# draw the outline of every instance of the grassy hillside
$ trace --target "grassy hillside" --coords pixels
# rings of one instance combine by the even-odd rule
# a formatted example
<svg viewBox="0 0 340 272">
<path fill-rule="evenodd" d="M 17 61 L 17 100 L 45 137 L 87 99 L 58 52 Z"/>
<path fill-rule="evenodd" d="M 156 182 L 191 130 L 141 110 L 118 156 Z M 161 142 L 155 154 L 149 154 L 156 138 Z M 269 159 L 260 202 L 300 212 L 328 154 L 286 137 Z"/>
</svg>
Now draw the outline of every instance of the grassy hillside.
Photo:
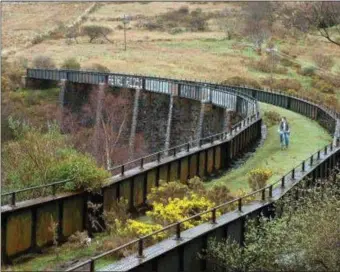
<svg viewBox="0 0 340 272">
<path fill-rule="evenodd" d="M 328 42 L 314 32 L 303 34 L 287 30 L 278 19 L 273 23 L 270 34 L 262 45 L 263 51 L 261 55 L 255 52 L 251 39 L 244 34 L 246 26 L 244 19 L 246 3 L 219 3 L 151 2 L 149 3 L 103 3 L 86 16 L 79 27 L 94 25 L 109 27 L 113 31 L 107 36 L 112 43 L 104 39 L 97 39 L 90 43 L 87 36 L 80 34 L 76 42 L 64 37 L 62 30 L 54 37 L 45 37 L 40 41 L 26 48 L 18 49 L 9 56 L 9 61 L 26 58 L 30 66 L 34 58 L 43 54 L 51 58 L 59 66 L 68 58 L 75 57 L 82 67 L 89 67 L 96 62 L 114 71 L 175 77 L 182 78 L 193 78 L 219 82 L 235 76 L 240 77 L 240 84 L 250 79 L 255 80 L 262 86 L 269 86 L 271 58 L 264 50 L 273 43 L 278 50 L 274 59 L 276 67 L 273 71 L 274 83 L 272 87 L 315 98 L 335 106 L 340 90 L 339 74 L 340 70 L 340 47 Z M 4 4 L 3 38 L 5 51 L 14 46 L 21 44 L 30 37 L 32 32 L 40 32 L 55 25 L 68 22 L 78 16 L 87 8 L 89 4 L 42 4 L 29 6 L 29 13 L 22 15 L 28 8 L 28 4 Z M 221 15 L 221 11 L 231 13 L 227 17 L 236 20 L 235 33 L 230 40 L 226 39 L 226 34 L 220 26 L 228 24 L 224 22 L 226 18 Z M 127 51 L 124 51 L 124 34 L 122 18 L 125 14 L 130 18 L 127 27 Z M 190 29 L 197 26 L 197 20 L 204 23 L 203 30 Z M 327 61 L 326 66 L 319 62 Z M 35 16 L 40 12 L 44 16 Z M 310 74 L 306 73 L 307 69 L 311 70 Z M 13 22 L 13 18 L 21 19 Z"/>
</svg>

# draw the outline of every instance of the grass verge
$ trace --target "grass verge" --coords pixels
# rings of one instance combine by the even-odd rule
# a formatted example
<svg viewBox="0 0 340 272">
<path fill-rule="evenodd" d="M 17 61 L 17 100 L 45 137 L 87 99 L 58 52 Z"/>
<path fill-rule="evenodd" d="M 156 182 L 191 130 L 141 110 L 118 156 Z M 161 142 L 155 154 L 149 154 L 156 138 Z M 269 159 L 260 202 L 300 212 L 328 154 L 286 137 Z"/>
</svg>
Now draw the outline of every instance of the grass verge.
<svg viewBox="0 0 340 272">
<path fill-rule="evenodd" d="M 264 112 L 269 110 L 278 112 L 281 116 L 285 116 L 290 124 L 291 128 L 290 145 L 288 150 L 280 150 L 279 136 L 277 131 L 278 127 L 276 125 L 268 129 L 267 138 L 263 146 L 256 151 L 241 167 L 231 170 L 221 177 L 208 183 L 207 186 L 211 186 L 224 183 L 228 186 L 231 191 L 233 192 L 239 189 L 249 189 L 247 178 L 249 171 L 256 168 L 268 168 L 273 171 L 273 175 L 268 181 L 268 183 L 272 183 L 278 180 L 283 175 L 297 165 L 302 161 L 330 142 L 332 138 L 325 130 L 314 121 L 313 121 L 308 118 L 298 114 L 278 107 L 261 103 L 260 107 L 263 115 Z"/>
</svg>

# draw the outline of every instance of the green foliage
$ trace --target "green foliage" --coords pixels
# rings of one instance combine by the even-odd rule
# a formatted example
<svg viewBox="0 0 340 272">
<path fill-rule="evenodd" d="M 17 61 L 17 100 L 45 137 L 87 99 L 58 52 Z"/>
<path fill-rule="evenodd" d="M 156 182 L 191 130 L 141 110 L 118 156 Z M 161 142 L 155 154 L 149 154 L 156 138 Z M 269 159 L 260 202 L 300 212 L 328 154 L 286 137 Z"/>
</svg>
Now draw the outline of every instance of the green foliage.
<svg viewBox="0 0 340 272">
<path fill-rule="evenodd" d="M 302 68 L 298 70 L 298 73 L 305 76 L 313 76 L 315 74 L 316 68 L 313 66 L 305 66 L 307 67 L 302 67 Z"/>
<path fill-rule="evenodd" d="M 268 169 L 257 168 L 250 171 L 248 175 L 248 183 L 250 188 L 254 191 L 255 191 L 262 188 L 266 186 L 266 183 L 268 179 L 272 176 L 272 171 Z"/>
<path fill-rule="evenodd" d="M 261 217 L 258 222 L 251 220 L 247 222 L 244 247 L 235 242 L 230 239 L 222 242 L 211 239 L 208 243 L 208 249 L 205 258 L 215 263 L 225 271 L 339 271 L 340 260 L 339 256 L 340 226 L 340 220 L 338 215 L 340 202 L 339 197 L 340 189 L 338 184 L 328 181 L 320 187 L 301 189 L 299 190 L 304 190 L 304 196 L 297 201 L 295 200 L 293 194 L 275 205 L 277 209 L 284 208 L 283 213 L 280 218 L 272 219 Z"/>
<path fill-rule="evenodd" d="M 54 181 L 63 180 L 71 178 L 73 180 L 69 182 L 64 186 L 65 190 L 69 191 L 80 190 L 78 189 L 87 190 L 99 189 L 103 183 L 104 183 L 105 179 L 109 177 L 109 173 L 104 169 L 97 166 L 94 158 L 87 155 L 81 153 L 71 148 L 61 149 L 57 150 L 56 155 L 57 159 L 59 163 L 52 165 L 46 178 L 50 181 Z"/>
<path fill-rule="evenodd" d="M 4 144 L 2 152 L 3 172 L 3 188 L 6 190 L 20 189 L 67 179 L 74 179 L 65 185 L 64 190 L 75 190 L 82 189 L 91 190 L 99 187 L 110 174 L 102 168 L 98 168 L 94 159 L 88 155 L 82 154 L 75 150 L 69 145 L 67 137 L 59 133 L 59 128 L 56 123 L 51 123 L 48 128 L 48 132 L 44 133 L 40 129 L 32 127 L 25 123 L 9 118 L 9 126 L 15 137 L 15 141 L 10 141 Z M 44 191 L 38 190 L 26 192 L 28 193 L 22 197 L 35 197 L 44 193 Z"/>
<path fill-rule="evenodd" d="M 152 188 L 150 193 L 149 193 L 147 197 L 148 203 L 152 205 L 155 203 L 161 203 L 166 205 L 170 200 L 170 199 L 177 198 L 182 198 L 188 194 L 189 190 L 188 186 L 177 181 L 172 182 L 166 183 L 158 187 L 156 187 Z"/>
<path fill-rule="evenodd" d="M 177 198 L 169 199 L 166 204 L 154 202 L 153 205 L 153 209 L 145 213 L 149 216 L 156 222 L 164 226 L 173 223 L 177 222 L 201 212 L 208 210 L 214 207 L 215 203 L 209 200 L 205 197 L 192 193 L 188 195 L 181 199 Z M 189 221 L 183 223 L 183 228 L 185 229 L 190 228 L 199 224 L 203 223 L 211 218 L 211 213 L 206 214 Z M 216 214 L 220 215 L 219 210 Z"/>
<path fill-rule="evenodd" d="M 68 69 L 79 70 L 81 67 L 80 63 L 75 59 L 77 58 L 69 58 L 67 59 L 63 62 L 63 63 L 61 67 L 63 69 Z"/>
<path fill-rule="evenodd" d="M 281 117 L 279 113 L 275 111 L 266 111 L 263 116 L 263 119 L 267 127 L 271 127 L 278 124 L 281 119 Z"/>
</svg>

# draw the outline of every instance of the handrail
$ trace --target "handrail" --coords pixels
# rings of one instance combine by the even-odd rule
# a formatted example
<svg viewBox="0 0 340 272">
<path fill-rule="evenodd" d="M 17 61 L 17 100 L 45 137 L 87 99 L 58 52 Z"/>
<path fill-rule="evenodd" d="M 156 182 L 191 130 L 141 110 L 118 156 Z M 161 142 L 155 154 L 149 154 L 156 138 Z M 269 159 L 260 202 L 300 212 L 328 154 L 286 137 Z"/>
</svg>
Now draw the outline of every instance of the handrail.
<svg viewBox="0 0 340 272">
<path fill-rule="evenodd" d="M 242 211 L 243 200 L 261 192 L 261 201 L 272 198 L 273 188 L 276 185 L 281 184 L 281 187 L 285 187 L 286 177 L 291 176 L 291 180 L 295 180 L 297 171 L 301 168 L 301 173 L 304 173 L 306 169 L 306 163 L 313 167 L 316 161 L 320 159 L 322 151 L 326 155 L 333 150 L 333 143 L 330 143 L 310 156 L 284 175 L 278 180 L 246 195 L 218 205 L 206 211 L 199 213 L 167 226 L 157 231 L 145 236 L 143 236 L 119 247 L 98 255 L 90 259 L 67 270 L 71 271 L 80 267 L 86 264 L 90 264 L 90 270 L 94 272 L 94 265 L 96 260 L 118 251 L 131 245 L 138 244 L 138 257 L 143 258 L 143 241 L 152 236 L 175 227 L 176 229 L 176 238 L 181 239 L 181 224 L 206 214 L 211 213 L 211 219 L 212 223 L 216 223 L 216 211 L 233 203 L 238 203 L 238 211 Z M 172 81 L 179 84 L 185 84 L 189 85 L 196 84 L 213 89 L 222 87 L 226 89 L 218 90 L 228 93 L 232 93 L 240 96 L 247 101 L 255 105 L 255 120 L 259 119 L 259 110 L 258 100 L 252 96 L 243 92 L 247 91 L 253 91 L 277 94 L 288 98 L 292 98 L 309 104 L 315 106 L 339 123 L 340 113 L 337 112 L 308 98 L 304 98 L 300 96 L 295 96 L 284 93 L 271 90 L 258 90 L 255 88 L 249 88 L 245 86 L 232 86 L 196 81 L 191 81 L 180 79 L 173 79 L 149 76 L 123 74 L 115 73 L 102 73 L 94 71 L 80 71 L 50 69 L 51 71 L 84 73 L 89 74 L 93 73 L 108 77 L 110 75 L 152 79 L 162 81 Z M 195 140 L 166 150 L 163 150 L 129 162 L 120 166 L 115 167 L 109 170 L 122 169 L 121 175 L 125 173 L 124 165 L 140 162 L 142 167 L 145 159 L 155 156 L 160 159 L 162 152 L 174 151 L 175 156 L 177 149 L 187 146 L 188 153 L 190 150 L 190 144 L 199 142 L 199 148 L 201 141 L 211 140 L 210 144 L 213 144 L 213 140 L 221 135 L 224 136 L 233 135 L 233 132 L 237 132 L 238 127 L 242 128 L 242 123 L 244 122 L 243 127 L 247 127 L 244 120 L 248 120 L 249 126 L 249 115 L 247 118 L 240 121 L 237 125 L 232 128 L 231 132 L 224 132 Z M 339 148 L 339 135 L 336 140 L 335 146 Z M 295 183 L 289 188 L 294 188 Z M 268 197 L 265 196 L 268 189 Z M 317 159 L 314 158 L 317 153 Z M 39 70 L 47 70 L 45 69 L 36 69 Z M 27 76 L 29 70 L 27 68 Z"/>
<path fill-rule="evenodd" d="M 196 140 L 191 141 L 177 146 L 162 150 L 158 152 L 150 154 L 114 167 L 107 170 L 114 171 L 120 169 L 121 171 L 121 175 L 124 175 L 125 171 L 127 170 L 126 165 L 132 165 L 132 168 L 137 167 L 132 164 L 140 163 L 141 168 L 143 168 L 146 159 L 151 158 L 157 155 L 157 161 L 160 162 L 161 160 L 161 154 L 166 154 L 166 152 L 170 153 L 170 152 L 176 150 L 180 148 L 186 147 L 187 152 L 193 151 L 189 149 L 191 144 L 191 148 L 195 148 L 194 144 L 198 142 L 200 143 L 203 141 L 210 141 L 210 145 L 214 143 L 210 140 L 217 137 L 224 136 L 235 137 L 237 134 L 237 128 L 241 129 L 249 126 L 253 120 L 257 121 L 259 117 L 259 113 L 255 114 L 242 120 L 233 126 L 231 131 L 226 131 Z M 16 205 L 16 194 L 31 190 L 50 187 L 54 187 L 52 195 L 55 195 L 56 190 L 55 186 L 65 184 L 70 181 L 75 179 L 74 178 L 61 181 L 48 184 L 25 188 L 14 191 L 8 192 L 1 194 L 1 197 L 6 197 L 4 196 L 12 195 L 11 203 L 12 207 Z M 248 123 L 245 125 L 244 120 Z M 168 157 L 172 157 L 169 153 Z M 201 144 L 198 145 L 201 147 Z"/>
<path fill-rule="evenodd" d="M 242 122 L 247 121 L 249 125 L 249 116 L 248 116 L 233 126 L 230 132 L 226 131 L 213 135 L 203 138 L 198 139 L 150 154 L 147 155 L 122 164 L 108 169 L 110 171 L 115 171 L 120 169 L 122 176 L 127 169 L 126 167 L 129 165 L 133 167 L 137 167 L 133 164 L 140 163 L 141 168 L 143 168 L 145 162 L 148 158 L 157 157 L 157 161 L 160 162 L 162 155 L 166 154 L 173 152 L 174 155 L 176 155 L 176 150 L 182 148 L 186 148 L 189 153 L 191 144 L 192 148 L 197 142 L 199 147 L 201 147 L 201 143 L 222 135 L 223 136 L 231 137 L 238 127 L 242 127 Z M 283 95 L 283 96 L 301 100 L 302 102 L 312 103 L 317 107 L 323 110 L 330 115 L 335 119 L 340 118 L 340 113 L 335 112 L 326 107 L 318 105 L 316 102 L 308 98 L 286 94 L 280 91 L 266 90 L 262 90 L 254 88 L 250 88 L 246 86 L 233 86 L 221 84 L 204 82 L 193 80 L 176 79 L 170 78 L 170 80 L 180 83 L 193 84 L 200 84 L 206 86 L 213 86 L 217 87 L 219 86 L 229 88 L 237 94 L 244 96 L 251 100 L 254 100 L 256 103 L 259 102 L 252 97 L 246 94 L 242 93 L 241 88 L 245 89 L 258 91 L 277 94 Z M 27 76 L 29 70 L 44 70 L 62 72 L 72 72 L 91 73 L 100 74 L 105 76 L 110 75 L 129 76 L 141 78 L 149 78 L 159 80 L 169 80 L 169 78 L 129 74 L 115 73 L 106 73 L 95 71 L 84 71 L 59 69 L 35 69 L 27 68 Z M 10 192 L 5 194 L 1 195 L 4 196 L 15 193 L 17 192 Z M 259 111 L 255 115 L 256 120 L 259 116 Z M 42 185 L 41 188 L 50 186 L 48 185 Z M 250 119 L 252 121 L 254 115 L 253 114 Z M 26 189 L 30 190 L 29 188 Z"/>
<path fill-rule="evenodd" d="M 95 261 L 101 258 L 111 254 L 115 253 L 120 250 L 132 245 L 138 244 L 138 257 L 143 259 L 143 241 L 153 236 L 166 231 L 176 226 L 176 238 L 177 240 L 181 239 L 181 232 L 180 225 L 184 223 L 210 213 L 211 213 L 211 223 L 216 225 L 216 211 L 224 207 L 237 202 L 238 204 L 237 211 L 242 212 L 243 201 L 241 200 L 248 198 L 261 192 L 261 201 L 271 200 L 274 185 L 281 183 L 281 187 L 284 188 L 285 186 L 284 180 L 288 175 L 292 175 L 292 180 L 296 179 L 295 178 L 295 171 L 301 166 L 305 166 L 305 162 L 309 159 L 304 160 L 299 164 L 289 171 L 278 180 L 246 195 L 226 202 L 213 207 L 205 211 L 196 214 L 184 219 L 168 225 L 159 230 L 147 235 L 142 236 L 116 248 L 110 250 L 97 255 L 86 261 L 69 268 L 65 271 L 73 271 L 89 263 L 91 268 L 90 271 L 92 272 L 94 271 Z M 331 143 L 326 145 L 313 154 L 312 154 L 310 158 L 314 157 L 315 154 L 318 154 L 318 159 L 320 159 L 320 155 L 323 150 L 325 156 L 328 154 L 328 149 L 333 152 L 333 143 Z M 340 141 L 338 140 L 336 144 L 336 148 L 340 146 Z M 266 199 L 266 191 L 268 189 L 269 193 Z M 303 167 L 302 172 L 305 172 Z M 291 188 L 294 187 L 295 183 Z"/>
<path fill-rule="evenodd" d="M 14 191 L 8 192 L 1 194 L 1 198 L 11 195 L 11 205 L 14 206 L 16 205 L 16 196 L 18 193 L 22 193 L 24 192 L 33 190 L 38 189 L 52 187 L 52 195 L 55 196 L 56 192 L 56 186 L 58 185 L 62 185 L 75 179 L 76 178 L 70 178 L 72 179 L 68 179 L 51 183 L 47 184 L 46 184 L 20 189 Z"/>
</svg>

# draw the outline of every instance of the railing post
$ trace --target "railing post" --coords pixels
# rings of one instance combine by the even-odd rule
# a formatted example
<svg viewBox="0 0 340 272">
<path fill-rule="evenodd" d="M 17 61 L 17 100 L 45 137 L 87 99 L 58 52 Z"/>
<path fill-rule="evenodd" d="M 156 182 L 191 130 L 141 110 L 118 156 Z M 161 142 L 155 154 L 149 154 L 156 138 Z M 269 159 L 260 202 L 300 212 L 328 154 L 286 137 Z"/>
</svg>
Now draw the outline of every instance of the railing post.
<svg viewBox="0 0 340 272">
<path fill-rule="evenodd" d="M 333 149 L 333 144 L 331 142 L 330 146 L 330 150 L 332 153 Z"/>
<path fill-rule="evenodd" d="M 272 195 L 273 185 L 270 185 L 269 188 L 269 198 L 272 198 Z"/>
<path fill-rule="evenodd" d="M 138 241 L 138 258 L 142 258 L 144 257 L 143 254 L 143 240 L 141 237 Z"/>
<path fill-rule="evenodd" d="M 141 158 L 140 163 L 140 168 L 143 169 L 144 162 L 144 158 Z"/>
<path fill-rule="evenodd" d="M 181 230 L 180 223 L 179 221 L 176 225 L 176 240 L 181 240 Z"/>
<path fill-rule="evenodd" d="M 214 137 L 212 136 L 210 139 L 210 141 L 211 145 L 212 145 L 214 141 Z"/>
<path fill-rule="evenodd" d="M 122 165 L 121 168 L 121 174 L 123 177 L 124 173 L 124 165 Z"/>
<path fill-rule="evenodd" d="M 292 178 L 294 181 L 295 177 L 295 168 L 293 168 L 292 173 Z"/>
<path fill-rule="evenodd" d="M 327 155 L 327 144 L 324 149 L 324 155 Z"/>
<path fill-rule="evenodd" d="M 157 153 L 157 162 L 160 163 L 161 159 L 161 153 L 159 153 L 161 152 Z"/>
<path fill-rule="evenodd" d="M 176 157 L 176 146 L 173 151 L 173 156 Z"/>
<path fill-rule="evenodd" d="M 281 180 L 281 187 L 284 188 L 285 186 L 285 176 L 283 176 Z"/>
<path fill-rule="evenodd" d="M 265 194 L 266 188 L 263 188 L 261 192 L 261 200 L 264 201 L 265 201 Z"/>
<path fill-rule="evenodd" d="M 238 201 L 238 211 L 241 212 L 242 212 L 242 198 L 239 198 Z"/>
<path fill-rule="evenodd" d="M 313 154 L 310 158 L 310 166 L 314 165 L 313 164 Z"/>
<path fill-rule="evenodd" d="M 305 161 L 303 161 L 302 164 L 302 172 L 305 172 Z"/>
<path fill-rule="evenodd" d="M 191 151 L 190 150 L 190 143 L 188 143 L 187 146 L 187 152 Z"/>
<path fill-rule="evenodd" d="M 202 145 L 202 140 L 200 138 L 199 143 L 199 147 L 203 146 Z"/>
<path fill-rule="evenodd" d="M 52 186 L 52 195 L 55 196 L 56 194 L 56 186 L 54 183 Z"/>
<path fill-rule="evenodd" d="M 95 260 L 91 258 L 90 265 L 90 272 L 95 272 Z"/>
<path fill-rule="evenodd" d="M 11 205 L 14 206 L 15 206 L 16 202 L 16 196 L 14 191 L 12 194 L 11 201 Z"/>
<path fill-rule="evenodd" d="M 317 154 L 317 160 L 320 160 L 320 149 Z"/>
<path fill-rule="evenodd" d="M 212 211 L 212 224 L 216 224 L 216 208 L 213 208 Z"/>
</svg>

